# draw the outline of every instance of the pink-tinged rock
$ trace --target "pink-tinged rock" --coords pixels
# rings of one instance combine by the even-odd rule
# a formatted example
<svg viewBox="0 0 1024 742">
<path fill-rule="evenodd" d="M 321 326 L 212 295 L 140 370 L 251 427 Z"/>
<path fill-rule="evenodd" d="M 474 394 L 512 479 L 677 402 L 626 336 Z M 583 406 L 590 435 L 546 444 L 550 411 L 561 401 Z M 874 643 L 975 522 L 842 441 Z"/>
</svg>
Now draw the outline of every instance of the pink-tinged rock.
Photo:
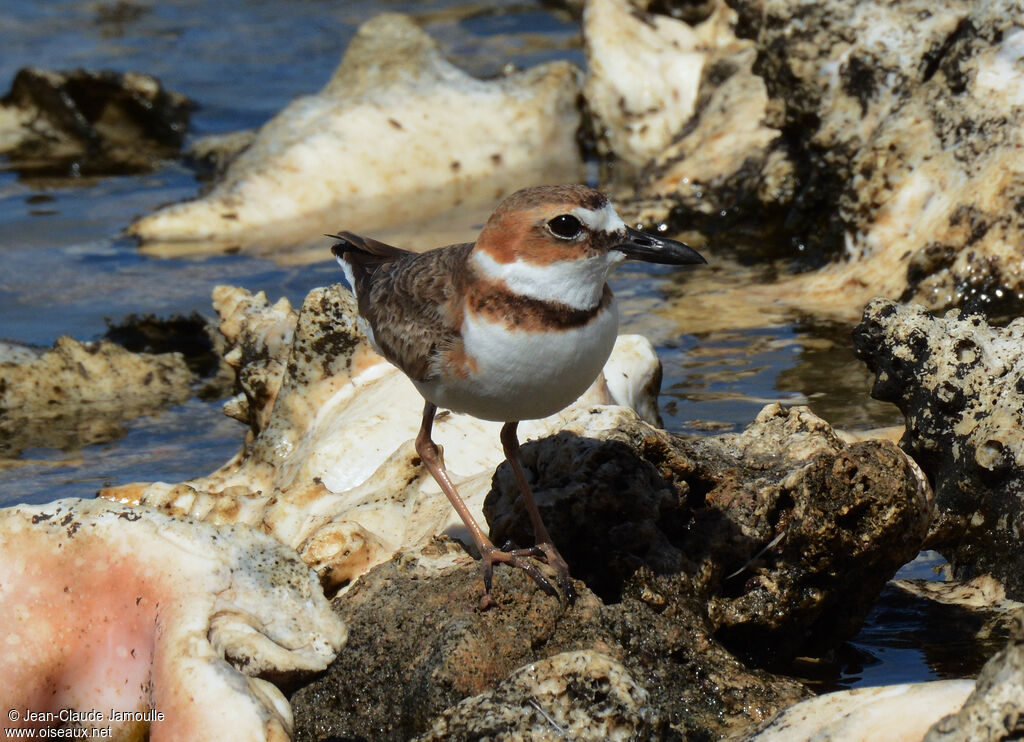
<svg viewBox="0 0 1024 742">
<path fill-rule="evenodd" d="M 21 506 L 0 510 L 0 647 L 0 706 L 11 711 L 0 719 L 2 727 L 110 727 L 115 739 L 149 735 L 149 740 L 289 740 L 293 723 L 290 704 L 268 679 L 321 670 L 335 657 L 346 638 L 346 628 L 332 612 L 316 577 L 289 548 L 247 526 L 220 527 L 100 500 L 65 499 L 43 506 Z"/>
</svg>

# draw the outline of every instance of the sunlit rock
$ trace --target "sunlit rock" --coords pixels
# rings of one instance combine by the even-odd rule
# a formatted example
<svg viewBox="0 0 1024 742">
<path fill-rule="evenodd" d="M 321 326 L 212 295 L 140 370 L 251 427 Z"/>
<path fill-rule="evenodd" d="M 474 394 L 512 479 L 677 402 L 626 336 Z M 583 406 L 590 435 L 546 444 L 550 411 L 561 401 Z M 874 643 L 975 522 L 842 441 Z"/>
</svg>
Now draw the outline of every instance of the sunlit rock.
<svg viewBox="0 0 1024 742">
<path fill-rule="evenodd" d="M 576 102 L 579 92 L 578 70 L 567 62 L 555 62 L 488 82 L 473 78 L 445 61 L 436 43 L 407 16 L 386 13 L 367 22 L 357 31 L 338 70 L 320 93 L 293 101 L 261 129 L 251 144 L 238 155 L 212 190 L 196 200 L 173 205 L 137 221 L 129 230 L 146 243 L 163 243 L 169 251 L 182 242 L 199 251 L 233 247 L 269 249 L 298 243 L 340 229 L 363 231 L 421 220 L 456 206 L 492 205 L 503 195 L 530 184 L 579 180 L 582 165 L 575 139 L 580 120 Z"/>
<path fill-rule="evenodd" d="M 1024 198 L 1024 31 L 1019 24 L 1024 8 L 1017 2 L 932 4 L 851 1 L 809 3 L 786 0 L 746 0 L 734 4 L 758 47 L 757 71 L 763 76 L 772 100 L 770 123 L 783 130 L 802 178 L 786 225 L 813 254 L 840 258 L 830 266 L 780 285 L 779 301 L 808 311 L 849 317 L 875 296 L 918 302 L 929 308 L 1019 308 L 1024 290 L 1024 262 L 1020 257 L 1024 218 L 1018 206 Z"/>
<path fill-rule="evenodd" d="M 760 260 L 777 258 L 767 280 L 763 264 L 752 268 L 711 259 L 721 273 L 706 272 L 687 282 L 687 299 L 667 311 L 685 331 L 761 326 L 789 322 L 797 314 L 854 322 L 869 299 L 880 296 L 919 303 L 930 309 L 960 307 L 1000 316 L 1015 315 L 1024 304 L 1024 267 L 1019 247 L 1024 240 L 1024 217 L 1017 207 L 1024 199 L 1024 117 L 1023 8 L 1014 0 L 929 5 L 848 0 L 816 4 L 789 0 L 741 0 L 729 3 L 739 14 L 737 33 L 754 41 L 758 55 L 752 69 L 766 85 L 769 102 L 759 121 L 782 135 L 768 146 L 764 163 L 755 157 L 739 170 L 740 178 L 699 182 L 695 199 L 655 184 L 662 178 L 655 167 L 642 174 L 634 191 L 635 203 L 622 212 L 654 222 L 668 214 L 671 229 L 697 228 L 718 235 L 736 223 L 728 204 L 738 205 L 739 249 Z M 679 175 L 715 147 L 697 137 L 704 123 L 698 120 L 672 148 L 681 154 Z M 734 126 L 752 126 L 755 93 L 736 100 Z M 728 82 L 705 100 L 712 109 L 734 83 Z M 674 182 L 672 157 L 666 153 L 666 186 Z M 794 264 L 803 272 L 776 279 L 773 272 L 787 272 Z"/>
<path fill-rule="evenodd" d="M 651 427 L 626 410 L 611 408 L 582 411 L 554 436 L 526 444 L 522 450 L 540 512 L 575 575 L 607 602 L 618 602 L 625 587 L 644 569 L 652 602 L 701 597 L 717 638 L 736 654 L 762 662 L 779 662 L 799 656 L 819 656 L 854 635 L 888 579 L 918 552 L 932 515 L 932 496 L 926 479 L 911 459 L 889 442 L 842 443 L 828 424 L 804 408 L 769 405 L 744 432 L 686 441 Z M 508 465 L 499 466 L 483 508 L 495 540 L 529 544 L 530 527 Z"/>
<path fill-rule="evenodd" d="M 214 298 L 227 344 L 226 360 L 237 368 L 242 395 L 228 404 L 227 413 L 246 421 L 251 429 L 241 453 L 213 474 L 175 485 L 165 483 L 135 484 L 105 490 L 104 496 L 217 522 L 243 522 L 258 526 L 294 548 L 333 586 L 350 580 L 403 547 L 420 544 L 441 531 L 466 536 L 462 524 L 414 451 L 413 441 L 420 425 L 423 400 L 406 376 L 372 350 L 357 327 L 354 299 L 339 285 L 311 292 L 297 316 L 284 300 L 271 307 L 262 295 L 253 296 L 241 289 L 217 288 Z M 602 374 L 575 404 L 553 416 L 519 425 L 522 440 L 550 435 L 581 411 L 597 405 L 628 404 L 647 414 L 655 413 L 661 366 L 649 343 L 640 337 L 620 336 L 609 362 L 609 383 Z M 434 423 L 435 440 L 444 446 L 446 463 L 469 506 L 478 517 L 495 468 L 504 458 L 499 439 L 500 423 L 482 421 L 462 414 L 442 413 Z"/>
<path fill-rule="evenodd" d="M 696 27 L 669 17 L 642 12 L 625 0 L 588 0 L 583 13 L 583 31 L 588 64 L 584 93 L 589 108 L 595 115 L 599 142 L 617 157 L 633 165 L 642 165 L 668 145 L 694 113 L 698 90 L 707 56 L 724 40 L 729 38 L 728 10 L 723 4 L 713 16 Z"/>
<path fill-rule="evenodd" d="M 184 740 L 283 740 L 291 737 L 292 713 L 286 697 L 264 677 L 280 679 L 325 669 L 344 643 L 347 632 L 325 599 L 315 574 L 288 549 L 264 534 L 244 526 L 219 527 L 100 500 L 67 499 L 42 506 L 20 506 L 0 510 L 0 636 L 4 682 L 0 691 L 3 708 L 40 714 L 35 719 L 4 714 L 0 726 L 46 728 L 73 725 L 57 715 L 64 709 L 101 714 L 82 723 L 85 727 L 110 728 L 118 739 Z"/>
<path fill-rule="evenodd" d="M 692 228 L 694 217 L 712 217 L 716 223 L 745 201 L 777 203 L 781 192 L 790 188 L 791 168 L 782 150 L 771 147 L 780 131 L 764 124 L 767 95 L 763 81 L 751 71 L 755 56 L 753 43 L 735 36 L 736 13 L 723 2 L 713 2 L 690 22 L 642 10 L 627 0 L 590 0 L 585 7 L 583 32 L 589 65 L 584 91 L 602 151 L 632 168 L 615 165 L 607 187 L 617 197 L 626 220 L 658 226 L 671 218 Z"/>
<path fill-rule="evenodd" d="M 519 569 L 495 572 L 495 610 L 479 611 L 479 566 L 449 539 L 436 539 L 373 568 L 333 603 L 350 630 L 350 641 L 332 667 L 293 696 L 297 740 L 371 738 L 409 739 L 419 734 L 454 740 L 493 739 L 717 739 L 729 731 L 758 723 L 809 693 L 800 683 L 743 665 L 712 636 L 701 602 L 683 588 L 655 601 L 650 575 L 639 576 L 617 603 L 604 604 L 580 582 L 578 599 L 566 606 L 544 594 Z"/>
<path fill-rule="evenodd" d="M 970 680 L 947 680 L 910 684 L 861 688 L 827 694 L 803 701 L 781 713 L 766 727 L 757 733 L 737 735 L 729 738 L 729 742 L 851 742 L 882 740 L 889 742 L 920 742 L 930 726 L 944 715 L 957 710 L 973 689 L 975 684 Z"/>
<path fill-rule="evenodd" d="M 183 402 L 191 395 L 190 384 L 195 378 L 179 353 L 134 353 L 107 341 L 83 343 L 63 335 L 46 351 L 6 345 L 0 351 L 0 455 L 11 456 L 28 447 L 45 446 L 68 449 L 111 440 L 121 436 L 124 422 L 170 404 Z"/>
</svg>

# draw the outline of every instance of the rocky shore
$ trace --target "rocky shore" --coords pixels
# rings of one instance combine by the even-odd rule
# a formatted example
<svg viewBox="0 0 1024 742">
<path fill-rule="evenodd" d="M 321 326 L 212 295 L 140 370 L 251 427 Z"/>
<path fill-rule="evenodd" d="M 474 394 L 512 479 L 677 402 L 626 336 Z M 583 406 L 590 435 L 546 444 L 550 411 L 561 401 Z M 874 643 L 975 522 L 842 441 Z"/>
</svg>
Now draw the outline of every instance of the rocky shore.
<svg viewBox="0 0 1024 742">
<path fill-rule="evenodd" d="M 565 9 L 578 17 L 586 69 L 562 60 L 481 81 L 458 67 L 411 17 L 391 13 L 365 20 L 323 91 L 294 101 L 260 129 L 190 142 L 191 153 L 219 163 L 213 181 L 199 198 L 163 207 L 127 227 L 149 255 L 256 253 L 290 261 L 327 259 L 323 232 L 354 223 L 386 239 L 417 234 L 416 248 L 467 238 L 502 194 L 534 182 L 596 178 L 629 221 L 701 242 L 711 258 L 710 279 L 686 284 L 688 302 L 654 318 L 683 333 L 762 326 L 795 316 L 856 326 L 849 343 L 876 379 L 869 395 L 897 406 L 907 422 L 900 437 L 838 430 L 808 405 L 766 404 L 742 431 L 695 438 L 665 431 L 658 406 L 662 368 L 653 344 L 638 334 L 621 335 L 602 374 L 569 409 L 520 426 L 524 464 L 542 515 L 577 581 L 573 603 L 547 596 L 519 570 L 496 570 L 493 607 L 481 606 L 482 580 L 467 532 L 413 448 L 422 398 L 406 377 L 374 351 L 357 324 L 354 298 L 341 283 L 315 289 L 300 304 L 224 284 L 213 292 L 214 323 L 174 324 L 185 337 L 162 343 L 150 318 L 91 343 L 63 337 L 48 350 L 7 343 L 0 350 L 0 464 L 12 466 L 33 446 L 67 448 L 116 439 L 126 421 L 201 394 L 227 396 L 223 411 L 239 422 L 239 452 L 220 468 L 180 481 L 103 485 L 99 498 L 0 509 L 2 669 L 15 679 L 1 695 L 9 708 L 110 708 L 119 711 L 117 734 L 162 739 L 459 739 L 1004 740 L 1023 734 L 1024 333 L 1021 243 L 1024 6 L 1004 0 L 936 6 L 859 0 L 674 3 L 589 0 Z M 190 102 L 145 75 L 25 70 L 0 104 L 0 141 L 11 163 L 44 173 L 85 163 L 93 173 L 140 172 L 180 155 Z M 834 662 L 886 590 L 900 590 L 999 648 L 976 677 L 825 693 L 806 668 Z M 495 543 L 531 544 L 532 531 L 493 424 L 443 411 L 433 429 L 456 485 Z M 948 581 L 892 581 L 899 569 L 929 548 L 948 560 Z"/>
</svg>

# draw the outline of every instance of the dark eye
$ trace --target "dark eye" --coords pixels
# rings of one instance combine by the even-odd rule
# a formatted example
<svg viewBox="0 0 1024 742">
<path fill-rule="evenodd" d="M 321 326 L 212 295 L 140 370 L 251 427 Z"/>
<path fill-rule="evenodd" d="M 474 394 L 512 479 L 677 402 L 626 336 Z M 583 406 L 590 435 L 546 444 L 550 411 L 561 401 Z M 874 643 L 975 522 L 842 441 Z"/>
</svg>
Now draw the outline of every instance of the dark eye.
<svg viewBox="0 0 1024 742">
<path fill-rule="evenodd" d="M 565 214 L 556 217 L 550 220 L 547 225 L 551 232 L 557 237 L 564 239 L 572 239 L 578 236 L 582 230 L 583 226 L 580 220 L 574 216 Z"/>
</svg>

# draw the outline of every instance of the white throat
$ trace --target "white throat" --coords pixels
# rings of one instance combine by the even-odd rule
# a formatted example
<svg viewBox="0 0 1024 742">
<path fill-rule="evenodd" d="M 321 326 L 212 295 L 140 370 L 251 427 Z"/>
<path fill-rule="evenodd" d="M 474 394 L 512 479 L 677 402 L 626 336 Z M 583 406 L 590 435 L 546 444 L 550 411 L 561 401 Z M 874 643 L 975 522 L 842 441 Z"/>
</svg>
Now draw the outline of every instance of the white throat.
<svg viewBox="0 0 1024 742">
<path fill-rule="evenodd" d="M 558 302 L 579 310 L 590 310 L 600 303 L 608 273 L 625 256 L 617 251 L 585 258 L 564 260 L 545 265 L 535 265 L 517 259 L 508 263 L 498 262 L 485 252 L 474 250 L 470 259 L 474 268 L 487 278 L 502 281 L 512 292 L 538 300 Z"/>
</svg>

